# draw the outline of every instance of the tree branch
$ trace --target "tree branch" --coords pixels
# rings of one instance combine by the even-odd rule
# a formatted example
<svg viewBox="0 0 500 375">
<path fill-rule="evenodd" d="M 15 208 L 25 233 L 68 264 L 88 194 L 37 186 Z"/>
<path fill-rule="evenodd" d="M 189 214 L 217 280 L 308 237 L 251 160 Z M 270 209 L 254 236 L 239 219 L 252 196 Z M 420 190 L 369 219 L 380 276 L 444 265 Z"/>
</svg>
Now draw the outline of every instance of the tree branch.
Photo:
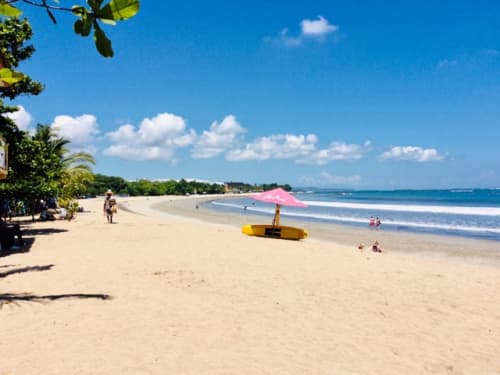
<svg viewBox="0 0 500 375">
<path fill-rule="evenodd" d="M 55 10 L 60 11 L 75 12 L 75 10 L 71 8 L 62 7 L 54 5 L 50 5 L 46 3 L 46 0 L 42 0 L 42 4 L 35 1 L 29 0 L 12 0 L 8 3 L 14 3 L 18 1 L 37 7 L 44 8 L 48 10 Z"/>
</svg>

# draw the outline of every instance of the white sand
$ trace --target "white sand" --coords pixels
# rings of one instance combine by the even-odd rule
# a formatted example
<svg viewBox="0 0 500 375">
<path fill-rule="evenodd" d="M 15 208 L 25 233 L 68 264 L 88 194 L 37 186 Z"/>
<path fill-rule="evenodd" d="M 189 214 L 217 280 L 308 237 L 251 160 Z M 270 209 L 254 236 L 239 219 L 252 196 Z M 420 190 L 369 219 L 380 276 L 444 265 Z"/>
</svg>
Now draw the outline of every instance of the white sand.
<svg viewBox="0 0 500 375">
<path fill-rule="evenodd" d="M 25 228 L 35 233 L 28 252 L 0 257 L 0 374 L 386 374 L 500 374 L 500 264 L 495 261 L 472 261 L 468 258 L 433 257 L 393 250 L 380 254 L 358 250 L 352 246 L 312 238 L 299 242 L 250 237 L 241 234 L 237 227 L 224 224 L 208 224 L 196 219 L 181 218 L 153 210 L 151 206 L 174 197 L 118 199 L 119 204 L 142 214 L 120 210 L 113 225 L 107 225 L 101 211 L 102 199 L 84 200 L 81 205 L 91 212 L 80 213 L 75 221 L 37 222 Z"/>
</svg>

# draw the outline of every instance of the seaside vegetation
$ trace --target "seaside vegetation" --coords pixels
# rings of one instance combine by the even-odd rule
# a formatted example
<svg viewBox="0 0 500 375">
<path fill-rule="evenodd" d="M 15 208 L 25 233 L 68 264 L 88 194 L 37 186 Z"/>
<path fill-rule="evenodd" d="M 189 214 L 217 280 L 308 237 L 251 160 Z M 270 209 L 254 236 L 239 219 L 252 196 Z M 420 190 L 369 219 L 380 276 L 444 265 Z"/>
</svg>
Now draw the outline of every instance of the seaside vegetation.
<svg viewBox="0 0 500 375">
<path fill-rule="evenodd" d="M 6 179 L 0 183 L 0 195 L 1 209 L 4 215 L 14 208 L 33 215 L 38 209 L 41 200 L 58 197 L 62 206 L 68 208 L 70 217 L 77 208 L 75 197 L 83 193 L 93 177 L 91 167 L 95 162 L 93 156 L 84 152 L 71 153 L 68 147 L 69 140 L 58 137 L 48 125 L 38 124 L 34 134 L 20 130 L 14 121 L 6 115 L 10 113 L 17 111 L 16 107 L 5 105 L 4 99 L 12 100 L 20 95 L 37 95 L 43 91 L 43 85 L 23 74 L 23 78 L 13 83 L 0 82 L 0 133 L 8 145 L 8 174 Z M 33 46 L 25 44 L 32 36 L 31 26 L 27 20 L 20 20 L 14 17 L 0 19 L 0 47 L 2 62 L 5 66 L 16 68 L 21 62 L 31 57 L 35 50 Z"/>
<path fill-rule="evenodd" d="M 251 184 L 239 182 L 214 183 L 183 179 L 177 180 L 172 179 L 166 180 L 155 180 L 141 179 L 134 181 L 127 181 L 121 177 L 96 174 L 92 182 L 90 183 L 84 196 L 94 196 L 101 195 L 109 189 L 119 195 L 136 196 L 184 195 L 191 194 L 213 194 L 236 193 L 243 193 L 270 190 L 277 187 L 281 187 L 288 191 L 292 189 L 289 184 L 279 185 L 275 183 L 267 184 Z"/>
</svg>

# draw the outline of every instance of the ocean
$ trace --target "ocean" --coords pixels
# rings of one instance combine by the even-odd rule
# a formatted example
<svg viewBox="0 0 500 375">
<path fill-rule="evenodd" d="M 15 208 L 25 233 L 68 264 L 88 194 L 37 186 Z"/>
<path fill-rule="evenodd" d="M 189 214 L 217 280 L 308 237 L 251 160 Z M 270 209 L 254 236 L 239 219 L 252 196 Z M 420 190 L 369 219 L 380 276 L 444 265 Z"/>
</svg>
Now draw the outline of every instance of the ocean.
<svg viewBox="0 0 500 375">
<path fill-rule="evenodd" d="M 312 190 L 294 192 L 296 197 L 309 206 L 305 208 L 281 207 L 282 223 L 286 222 L 286 217 L 312 222 L 332 223 L 360 227 L 369 227 L 370 217 L 379 217 L 381 224 L 378 230 L 386 230 L 428 233 L 500 241 L 500 189 L 471 189 L 425 190 L 363 191 L 310 189 Z M 247 196 L 212 201 L 208 206 L 212 210 L 238 212 L 243 210 L 249 213 L 267 216 L 270 223 L 275 210 L 273 205 L 257 201 Z"/>
</svg>

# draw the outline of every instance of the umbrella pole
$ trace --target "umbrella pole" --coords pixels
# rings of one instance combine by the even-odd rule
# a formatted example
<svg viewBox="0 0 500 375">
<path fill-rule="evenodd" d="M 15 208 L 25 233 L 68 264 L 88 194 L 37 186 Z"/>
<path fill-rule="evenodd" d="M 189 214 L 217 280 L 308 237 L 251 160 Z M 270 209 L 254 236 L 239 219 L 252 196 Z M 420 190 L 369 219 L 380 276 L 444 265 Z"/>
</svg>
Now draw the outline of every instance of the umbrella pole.
<svg viewBox="0 0 500 375">
<path fill-rule="evenodd" d="M 280 224 L 280 205 L 278 204 L 276 204 L 276 208 L 275 213 L 273 220 L 273 226 L 279 226 Z"/>
</svg>

